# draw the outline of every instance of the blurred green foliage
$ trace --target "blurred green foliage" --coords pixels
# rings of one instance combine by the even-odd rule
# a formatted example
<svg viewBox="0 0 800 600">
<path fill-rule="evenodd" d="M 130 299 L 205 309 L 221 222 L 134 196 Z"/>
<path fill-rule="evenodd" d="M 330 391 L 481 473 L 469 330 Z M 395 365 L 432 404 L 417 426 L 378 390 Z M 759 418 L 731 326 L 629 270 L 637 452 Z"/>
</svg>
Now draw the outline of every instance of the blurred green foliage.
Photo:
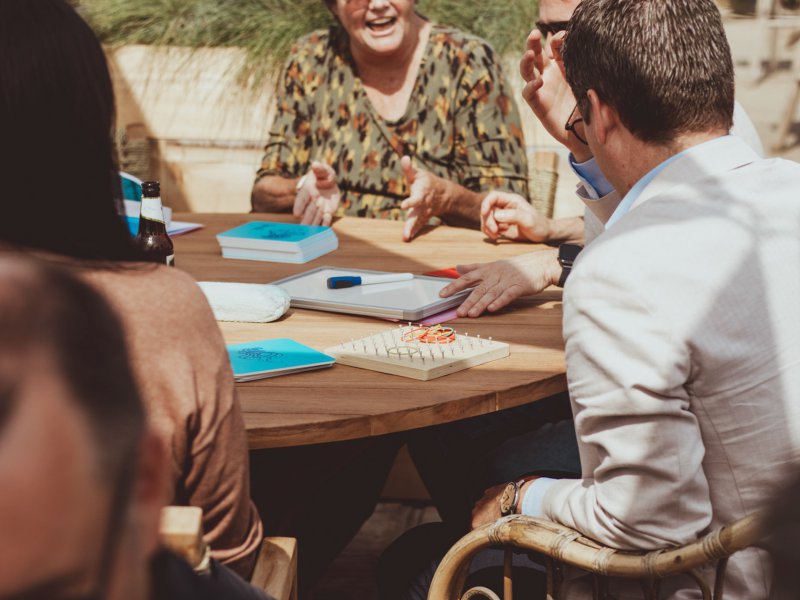
<svg viewBox="0 0 800 600">
<path fill-rule="evenodd" d="M 294 40 L 308 32 L 329 26 L 334 20 L 321 0 L 72 0 L 103 42 L 110 45 L 140 44 L 171 45 L 197 48 L 226 46 L 242 47 L 246 52 L 248 59 L 243 76 L 252 83 L 258 83 L 282 65 Z M 454 26 L 487 39 L 498 52 L 518 52 L 524 47 L 525 37 L 533 26 L 538 12 L 538 0 L 417 0 L 417 10 L 433 21 Z"/>
</svg>

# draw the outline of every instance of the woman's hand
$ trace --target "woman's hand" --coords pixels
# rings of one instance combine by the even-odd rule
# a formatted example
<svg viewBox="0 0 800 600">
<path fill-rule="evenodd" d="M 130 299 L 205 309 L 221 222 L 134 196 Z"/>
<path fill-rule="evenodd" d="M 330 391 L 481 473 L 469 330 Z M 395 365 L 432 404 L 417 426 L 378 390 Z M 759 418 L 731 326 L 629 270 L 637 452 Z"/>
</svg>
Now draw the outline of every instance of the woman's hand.
<svg viewBox="0 0 800 600">
<path fill-rule="evenodd" d="M 544 242 L 550 240 L 551 230 L 551 220 L 540 214 L 524 197 L 511 193 L 495 191 L 488 194 L 481 204 L 481 229 L 492 241 L 496 241 L 500 236 L 519 241 Z"/>
<path fill-rule="evenodd" d="M 486 310 L 493 312 L 499 310 L 518 298 L 539 293 L 549 286 L 557 283 L 561 273 L 557 249 L 548 249 L 522 255 L 512 258 L 484 264 L 458 265 L 457 270 L 462 276 L 441 290 L 440 297 L 448 297 L 467 288 L 474 287 L 473 291 L 459 307 L 457 313 L 459 317 L 477 317 Z"/>
<path fill-rule="evenodd" d="M 410 195 L 401 204 L 401 209 L 408 210 L 403 235 L 404 241 L 409 242 L 415 237 L 431 217 L 440 216 L 450 210 L 450 183 L 424 170 L 419 170 L 414 167 L 410 156 L 402 156 L 401 165 L 410 187 Z"/>
<path fill-rule="evenodd" d="M 320 225 L 329 226 L 341 200 L 341 194 L 336 181 L 336 172 L 328 165 L 314 161 L 309 170 L 299 182 L 293 208 L 293 214 L 297 217 L 301 217 L 301 224 L 308 225 Z"/>
</svg>

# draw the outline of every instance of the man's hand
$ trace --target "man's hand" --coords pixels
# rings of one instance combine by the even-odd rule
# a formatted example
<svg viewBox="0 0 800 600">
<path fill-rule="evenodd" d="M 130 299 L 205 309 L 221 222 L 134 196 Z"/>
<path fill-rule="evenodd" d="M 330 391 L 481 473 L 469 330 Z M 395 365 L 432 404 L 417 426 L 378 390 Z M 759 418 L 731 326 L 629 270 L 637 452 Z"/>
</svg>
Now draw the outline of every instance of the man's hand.
<svg viewBox="0 0 800 600">
<path fill-rule="evenodd" d="M 575 98 L 566 80 L 563 62 L 560 51 L 564 41 L 564 32 L 560 33 L 552 38 L 548 47 L 544 48 L 541 33 L 537 30 L 533 30 L 527 40 L 527 49 L 520 62 L 520 72 L 526 84 L 521 92 L 524 98 L 548 132 L 571 151 L 578 162 L 584 162 L 593 156 L 587 145 L 581 143 L 573 134 L 564 128 L 576 104 Z"/>
<path fill-rule="evenodd" d="M 502 517 L 500 506 L 500 500 L 505 489 L 508 484 L 500 484 L 487 489 L 484 493 L 481 499 L 477 501 L 473 508 L 472 513 L 471 527 L 474 529 L 488 523 L 490 523 Z M 519 495 L 515 508 L 516 514 L 520 513 L 525 494 L 538 477 L 529 477 L 520 487 Z"/>
<path fill-rule="evenodd" d="M 550 239 L 551 229 L 551 220 L 543 216 L 528 202 L 521 196 L 511 193 L 494 191 L 488 194 L 481 204 L 481 222 L 482 230 L 493 242 L 502 236 L 516 241 L 545 242 Z"/>
<path fill-rule="evenodd" d="M 482 525 L 493 522 L 502 517 L 500 506 L 500 499 L 507 485 L 508 484 L 504 483 L 492 487 L 486 490 L 481 499 L 477 501 L 473 508 L 472 513 L 471 527 L 474 529 Z"/>
<path fill-rule="evenodd" d="M 460 265 L 456 268 L 462 276 L 441 290 L 440 297 L 448 297 L 460 291 L 471 287 L 475 288 L 457 310 L 458 317 L 477 317 L 486 310 L 494 312 L 504 307 L 517 298 L 539 293 L 549 286 L 557 283 L 560 277 L 561 268 L 558 262 L 558 249 L 548 249 L 522 255 L 512 258 L 484 264 Z"/>
<path fill-rule="evenodd" d="M 293 214 L 297 217 L 302 217 L 301 223 L 305 225 L 320 225 L 329 226 L 340 202 L 341 194 L 336 181 L 336 174 L 331 166 L 315 161 L 304 177 L 303 184 L 296 193 L 293 210 Z"/>
<path fill-rule="evenodd" d="M 409 156 L 403 156 L 401 160 L 401 166 L 407 179 L 410 189 L 410 195 L 401 203 L 401 209 L 408 210 L 403 235 L 404 241 L 409 242 L 414 238 L 431 217 L 442 215 L 450 210 L 450 196 L 448 182 L 426 171 L 415 169 Z"/>
</svg>

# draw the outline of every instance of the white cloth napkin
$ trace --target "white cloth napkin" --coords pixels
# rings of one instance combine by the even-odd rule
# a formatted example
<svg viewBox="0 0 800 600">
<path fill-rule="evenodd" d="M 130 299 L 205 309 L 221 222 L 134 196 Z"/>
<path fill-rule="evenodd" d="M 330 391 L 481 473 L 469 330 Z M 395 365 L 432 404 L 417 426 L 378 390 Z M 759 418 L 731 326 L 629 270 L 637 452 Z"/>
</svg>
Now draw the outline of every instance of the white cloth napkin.
<svg viewBox="0 0 800 600">
<path fill-rule="evenodd" d="M 230 283 L 220 282 L 198 282 L 210 305 L 217 321 L 258 322 L 269 322 L 280 318 L 288 309 L 290 305 L 290 296 L 285 290 L 277 286 L 265 284 Z"/>
</svg>

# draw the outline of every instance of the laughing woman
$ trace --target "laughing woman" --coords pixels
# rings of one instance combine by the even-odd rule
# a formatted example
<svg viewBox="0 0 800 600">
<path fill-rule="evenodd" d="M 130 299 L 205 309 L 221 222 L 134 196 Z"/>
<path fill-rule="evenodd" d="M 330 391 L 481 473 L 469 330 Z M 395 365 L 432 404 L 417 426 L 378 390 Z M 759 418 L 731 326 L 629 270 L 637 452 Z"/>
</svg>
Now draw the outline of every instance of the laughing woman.
<svg viewBox="0 0 800 600">
<path fill-rule="evenodd" d="M 480 204 L 488 189 L 501 189 L 527 196 L 527 167 L 519 115 L 491 46 L 482 40 L 447 26 L 432 24 L 415 11 L 415 0 L 324 0 L 338 21 L 330 30 L 312 33 L 297 42 L 288 61 L 278 102 L 278 110 L 252 195 L 253 210 L 274 212 L 291 210 L 306 224 L 330 224 L 332 217 L 343 215 L 406 220 L 404 239 L 409 242 L 432 217 L 449 224 L 478 227 L 480 220 Z"/>
</svg>

